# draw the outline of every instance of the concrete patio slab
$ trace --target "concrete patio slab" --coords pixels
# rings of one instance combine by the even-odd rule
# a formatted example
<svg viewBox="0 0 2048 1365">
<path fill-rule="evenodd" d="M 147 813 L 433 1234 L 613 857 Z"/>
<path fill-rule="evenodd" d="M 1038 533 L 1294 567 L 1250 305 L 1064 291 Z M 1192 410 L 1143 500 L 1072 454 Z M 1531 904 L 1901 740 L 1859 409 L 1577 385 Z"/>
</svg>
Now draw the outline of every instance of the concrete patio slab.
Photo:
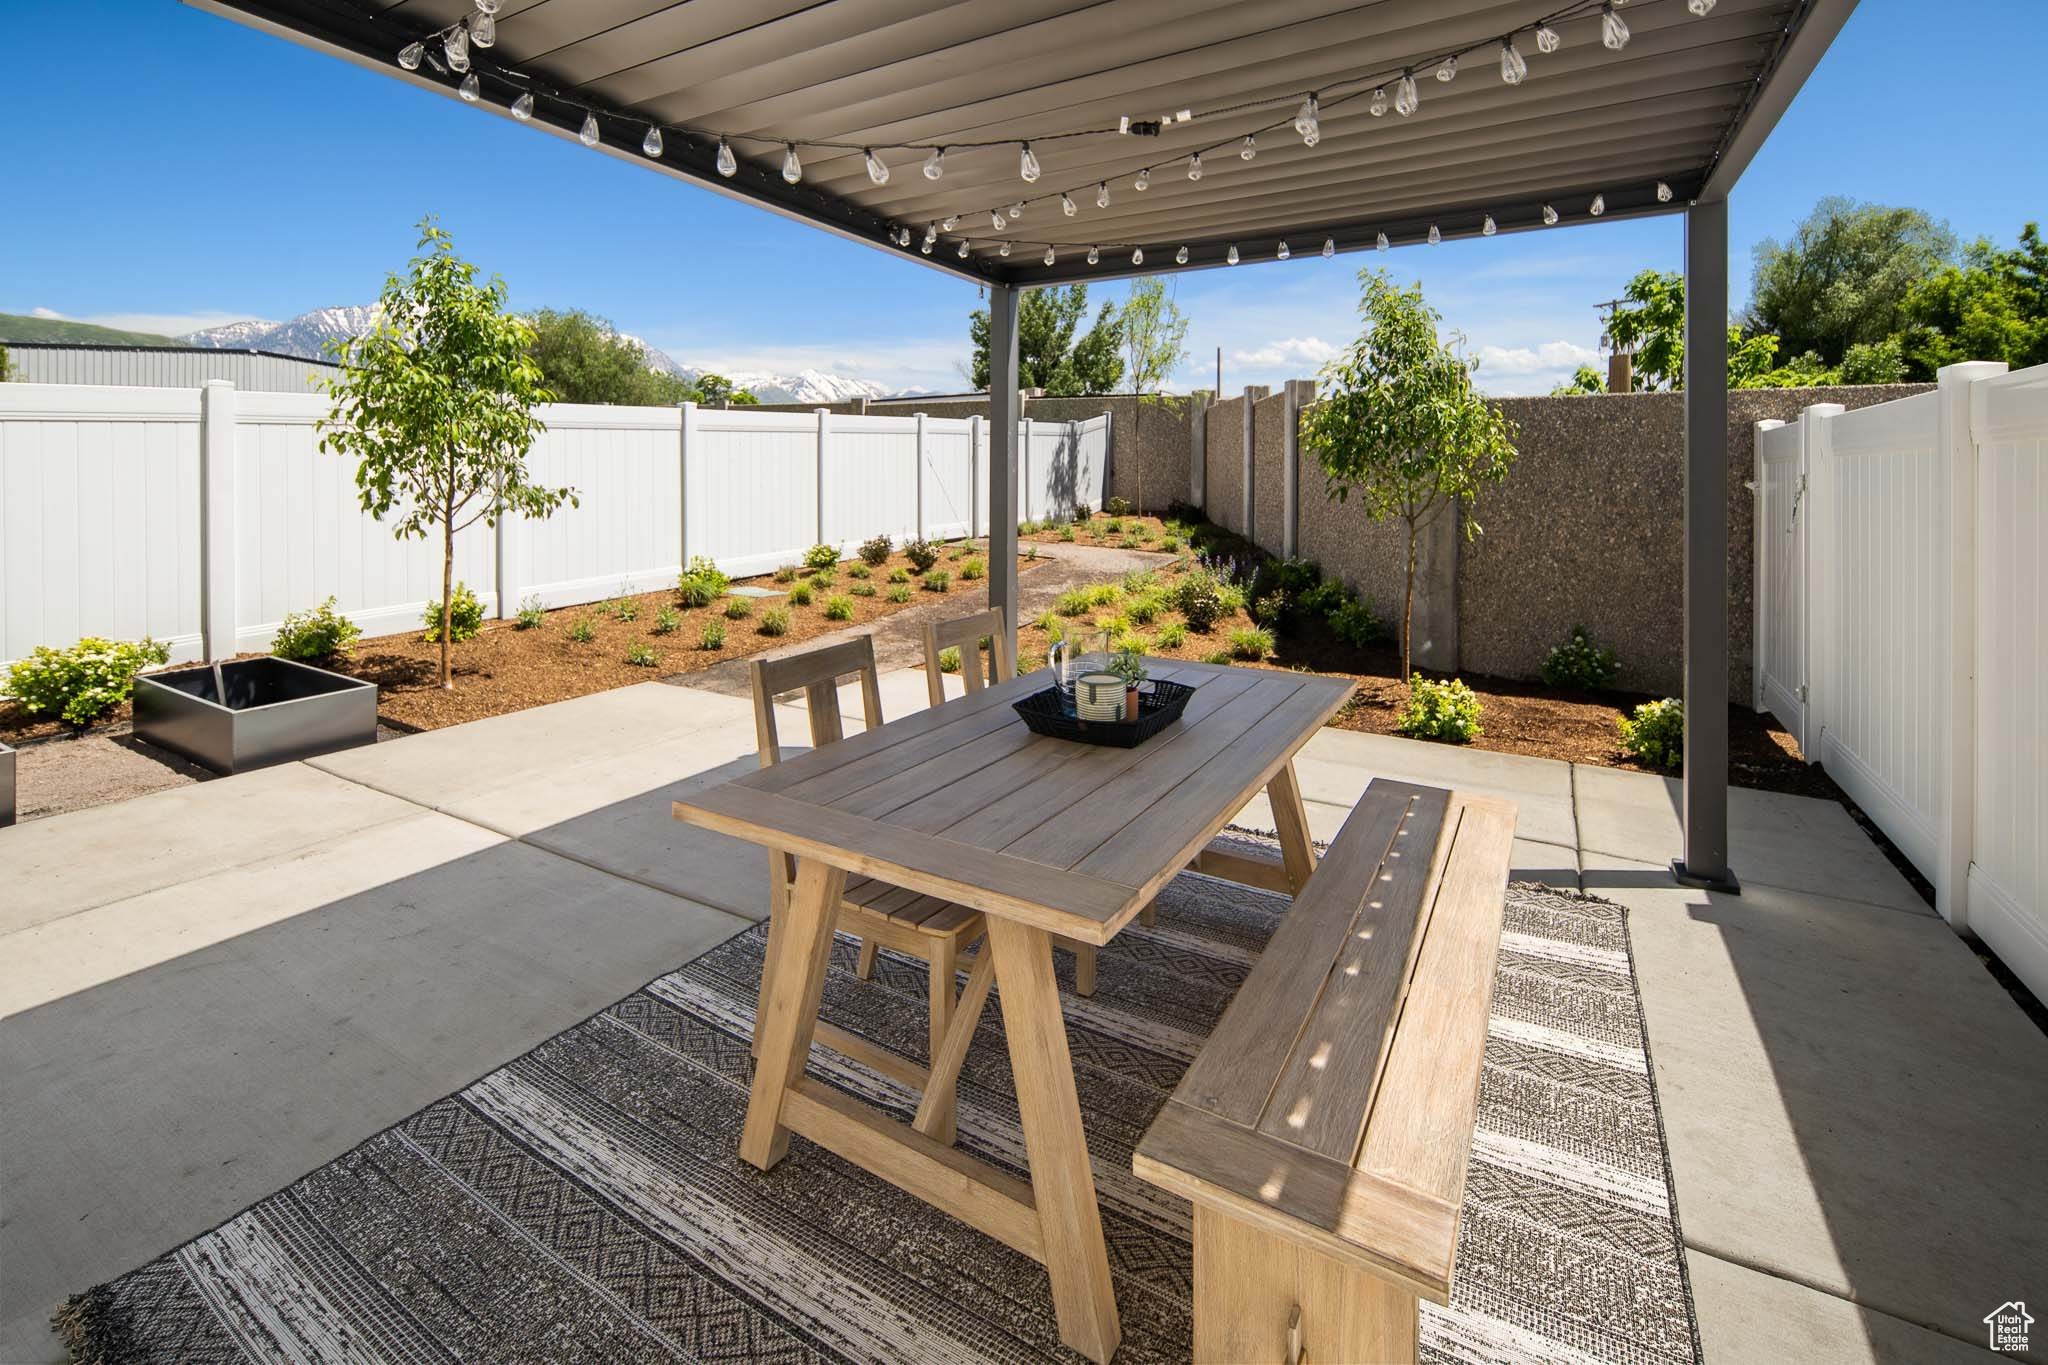
<svg viewBox="0 0 2048 1365">
<path fill-rule="evenodd" d="M 2027 1291 L 2026 1269 L 2048 1265 L 2048 1232 L 2036 1195 L 2048 1186 L 2048 1149 L 2037 1119 L 2048 1112 L 2048 1041 L 1939 918 L 1751 882 L 1737 898 L 1652 883 L 1661 868 L 1608 861 L 1586 872 L 1589 888 L 1632 907 L 1631 930 L 1686 1241 L 1694 1249 L 1834 1295 L 1965 1342 L 1979 1338 L 1982 1314 Z"/>
<path fill-rule="evenodd" d="M 1926 903 L 1838 802 L 1742 788 L 1729 789 L 1730 860 L 1738 879 L 1918 911 Z M 1626 770 L 1573 765 L 1580 844 L 1587 851 L 1665 865 L 1682 850 L 1681 784 L 1675 779 Z"/>
<path fill-rule="evenodd" d="M 1699 1319 L 1702 1354 L 1707 1362 L 1797 1361 L 1804 1365 L 1985 1365 L 1999 1358 L 1979 1345 L 1971 1345 L 1815 1290 L 1695 1251 L 1686 1257 Z"/>
<path fill-rule="evenodd" d="M 1577 846 L 1571 766 L 1558 761 L 1330 728 L 1315 735 L 1296 758 L 1296 770 L 1306 799 L 1351 807 L 1374 776 L 1447 787 L 1514 800 L 1518 806 L 1517 832 L 1523 837 L 1551 844 Z"/>
<path fill-rule="evenodd" d="M 1574 846 L 1517 837 L 1513 843 L 1511 877 L 1566 889 L 1579 890 L 1578 853 Z M 1303 801 L 1312 837 L 1325 843 L 1334 839 L 1351 813 L 1353 807 L 1314 800 Z M 1271 835 L 1277 830 L 1268 798 L 1261 792 L 1233 818 L 1232 824 Z"/>
</svg>

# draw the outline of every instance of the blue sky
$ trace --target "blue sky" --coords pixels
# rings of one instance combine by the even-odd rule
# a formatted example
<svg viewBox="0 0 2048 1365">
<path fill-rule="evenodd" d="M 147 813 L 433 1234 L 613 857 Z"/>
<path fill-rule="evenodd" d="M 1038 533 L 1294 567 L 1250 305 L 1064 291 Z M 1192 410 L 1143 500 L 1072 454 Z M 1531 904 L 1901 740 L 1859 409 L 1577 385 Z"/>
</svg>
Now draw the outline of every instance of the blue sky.
<svg viewBox="0 0 2048 1365">
<path fill-rule="evenodd" d="M 974 287 L 889 255 L 831 237 L 167 0 L 0 0 L 0 47 L 11 116 L 0 165 L 11 203 L 0 265 L 0 307 L 173 332 L 249 317 L 281 319 L 318 307 L 367 301 L 412 251 L 418 217 L 436 212 L 467 256 L 508 279 L 516 306 L 585 307 L 686 361 L 732 370 L 824 369 L 897 387 L 961 389 Z M 2042 34 L 2040 0 L 1865 0 L 1731 198 L 1731 295 L 1741 305 L 1757 240 L 1787 234 L 1822 194 L 1925 207 L 1964 238 L 2014 239 L 2022 222 L 2048 216 L 2048 162 L 2017 152 L 2044 110 L 2029 53 Z M 1481 360 L 1481 384 L 1497 393 L 1542 392 L 1594 354 L 1599 328 L 1593 304 L 1615 296 L 1636 269 L 1679 267 L 1682 225 L 1676 217 L 1402 248 L 1385 256 L 1305 258 L 1169 277 L 1192 324 L 1180 387 L 1212 383 L 1220 346 L 1225 389 L 1304 375 L 1355 333 L 1353 273 L 1364 262 L 1416 280 Z"/>
</svg>

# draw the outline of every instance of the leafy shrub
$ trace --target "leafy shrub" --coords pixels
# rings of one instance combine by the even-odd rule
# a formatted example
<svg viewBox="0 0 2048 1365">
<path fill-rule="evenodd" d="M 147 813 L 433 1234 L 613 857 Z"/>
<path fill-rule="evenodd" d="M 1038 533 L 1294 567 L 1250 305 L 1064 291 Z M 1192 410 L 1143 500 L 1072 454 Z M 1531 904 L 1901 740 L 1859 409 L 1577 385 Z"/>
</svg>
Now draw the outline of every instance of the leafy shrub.
<svg viewBox="0 0 2048 1365">
<path fill-rule="evenodd" d="M 1120 496 L 1112 496 L 1105 500 L 1104 511 L 1113 517 L 1129 516 L 1132 511 L 1132 505 L 1128 499 Z"/>
<path fill-rule="evenodd" d="M 812 546 L 805 553 L 803 560 L 804 567 L 814 570 L 834 568 L 840 559 L 837 548 L 831 545 L 820 543 Z"/>
<path fill-rule="evenodd" d="M 868 566 L 878 567 L 887 560 L 893 548 L 893 542 L 888 535 L 878 535 L 861 543 L 858 552 L 861 560 Z"/>
<path fill-rule="evenodd" d="M 665 635 L 673 633 L 681 626 L 681 615 L 671 607 L 662 607 L 657 612 L 652 632 L 657 635 Z"/>
<path fill-rule="evenodd" d="M 1049 610 L 1040 614 L 1033 623 L 1052 640 L 1056 641 L 1064 637 L 1065 631 L 1064 621 L 1055 610 Z"/>
<path fill-rule="evenodd" d="M 586 613 L 575 620 L 569 628 L 567 634 L 571 641 L 579 644 L 592 642 L 596 637 L 597 631 L 595 617 Z"/>
<path fill-rule="evenodd" d="M 811 587 L 818 590 L 828 589 L 836 584 L 837 578 L 836 572 L 832 570 L 820 570 L 811 574 L 807 580 Z"/>
<path fill-rule="evenodd" d="M 1117 603 L 1124 593 L 1118 584 L 1096 584 L 1087 590 L 1089 601 L 1092 606 L 1105 606 Z"/>
<path fill-rule="evenodd" d="M 1091 519 L 1093 512 L 1091 506 L 1086 503 L 1076 503 L 1074 510 L 1074 519 L 1079 522 L 1085 522 Z"/>
<path fill-rule="evenodd" d="M 1079 617 L 1089 610 L 1092 604 L 1088 591 L 1084 589 L 1071 589 L 1060 594 L 1055 600 L 1054 609 L 1062 617 Z"/>
<path fill-rule="evenodd" d="M 1226 649 L 1218 649 L 1203 656 L 1201 662 L 1218 665 L 1228 665 L 1231 661 L 1230 652 Z"/>
<path fill-rule="evenodd" d="M 740 620 L 752 616 L 754 608 L 754 601 L 751 597 L 735 596 L 727 599 L 723 609 L 724 616 L 730 620 Z"/>
<path fill-rule="evenodd" d="M 1547 686 L 1584 691 L 1598 690 L 1612 686 L 1618 675 L 1617 658 L 1612 649 L 1598 647 L 1586 629 L 1575 623 L 1566 642 L 1551 648 L 1541 668 L 1541 678 Z"/>
<path fill-rule="evenodd" d="M 1232 657 L 1237 660 L 1257 662 L 1263 660 L 1274 648 L 1274 636 L 1270 630 L 1260 627 L 1246 627 L 1231 631 L 1226 638 Z"/>
<path fill-rule="evenodd" d="M 1226 613 L 1221 587 L 1213 575 L 1204 570 L 1197 570 L 1183 577 L 1176 588 L 1176 605 L 1189 627 L 1198 632 L 1207 633 Z"/>
<path fill-rule="evenodd" d="M 1039 556 L 1039 547 L 1035 544 L 1031 544 L 1024 547 L 1023 556 L 1026 560 L 1036 560 Z"/>
<path fill-rule="evenodd" d="M 1151 592 L 1143 592 L 1130 599 L 1125 608 L 1125 614 L 1133 622 L 1140 625 L 1149 625 L 1156 619 L 1162 609 L 1158 594 Z"/>
<path fill-rule="evenodd" d="M 458 643 L 472 639 L 481 632 L 484 617 L 482 605 L 474 593 L 463 583 L 458 582 L 452 597 L 449 625 L 451 640 Z M 426 602 L 422 615 L 426 630 L 423 638 L 430 643 L 438 643 L 440 638 L 442 604 L 439 600 Z"/>
<path fill-rule="evenodd" d="M 850 586 L 849 591 L 853 596 L 862 597 L 873 597 L 877 595 L 877 589 L 872 582 L 856 582 Z"/>
<path fill-rule="evenodd" d="M 898 567 L 890 571 L 887 580 L 890 584 L 906 584 L 910 582 L 912 575 L 907 568 Z"/>
<path fill-rule="evenodd" d="M 539 595 L 531 595 L 521 601 L 516 617 L 515 629 L 524 630 L 537 628 L 545 624 L 546 612 Z"/>
<path fill-rule="evenodd" d="M 1100 529 L 1100 533 L 1105 536 L 1114 536 L 1121 535 L 1125 529 L 1121 520 L 1111 516 Z"/>
<path fill-rule="evenodd" d="M 688 566 L 679 576 L 676 592 L 680 604 L 688 609 L 707 606 L 725 593 L 731 581 L 708 557 L 698 556 L 691 559 Z"/>
<path fill-rule="evenodd" d="M 907 584 L 899 584 L 891 587 L 887 595 L 887 600 L 892 603 L 899 604 L 906 603 L 911 600 L 912 591 Z"/>
<path fill-rule="evenodd" d="M 272 653 L 279 657 L 296 660 L 321 660 L 348 653 L 361 634 L 360 628 L 335 609 L 337 599 L 331 595 L 317 609 L 286 614 L 273 641 Z"/>
<path fill-rule="evenodd" d="M 1120 548 L 1128 550 L 1135 550 L 1140 548 L 1143 543 L 1137 535 L 1126 534 L 1117 542 Z"/>
<path fill-rule="evenodd" d="M 1290 594 L 1283 589 L 1276 589 L 1253 600 L 1250 610 L 1254 620 L 1268 627 L 1277 627 L 1283 623 L 1296 605 Z"/>
<path fill-rule="evenodd" d="M 872 571 L 868 565 L 862 562 L 854 562 L 847 567 L 848 576 L 856 581 L 870 578 Z"/>
<path fill-rule="evenodd" d="M 1162 626 L 1157 635 L 1157 642 L 1160 647 L 1168 649 L 1178 649 L 1186 643 L 1188 628 L 1183 622 L 1172 622 Z"/>
<path fill-rule="evenodd" d="M 1337 638 L 1354 648 L 1363 649 L 1384 641 L 1388 636 L 1388 625 L 1375 613 L 1371 601 L 1354 599 L 1344 603 L 1326 617 L 1328 626 Z"/>
<path fill-rule="evenodd" d="M 1110 648 L 1120 653 L 1136 656 L 1145 654 L 1152 646 L 1151 638 L 1126 625 L 1112 631 L 1110 639 Z"/>
<path fill-rule="evenodd" d="M 791 624 L 791 613 L 785 608 L 770 608 L 764 612 L 756 628 L 758 633 L 765 636 L 781 636 L 787 633 Z"/>
<path fill-rule="evenodd" d="M 42 645 L 10 667 L 8 687 L 15 699 L 32 715 L 53 714 L 75 726 L 83 726 L 130 698 L 136 672 L 168 661 L 168 647 L 147 637 L 139 642 L 118 642 L 99 637 L 85 637 L 66 650 Z"/>
<path fill-rule="evenodd" d="M 915 539 L 904 543 L 903 552 L 918 573 L 928 572 L 938 561 L 943 551 L 939 544 L 923 539 Z"/>
<path fill-rule="evenodd" d="M 959 569 L 959 576 L 964 581 L 972 581 L 984 578 L 986 574 L 986 563 L 983 558 L 976 556 L 962 560 Z"/>
<path fill-rule="evenodd" d="M 776 570 L 773 576 L 773 581 L 779 584 L 788 584 L 794 582 L 798 576 L 799 570 L 793 566 L 788 566 Z"/>
<path fill-rule="evenodd" d="M 609 615 L 620 622 L 632 622 L 638 619 L 638 606 L 633 600 L 621 598 L 608 603 L 606 609 Z"/>
<path fill-rule="evenodd" d="M 1430 681 L 1417 673 L 1412 676 L 1410 696 L 1400 715 L 1397 727 L 1400 733 L 1416 738 L 1463 743 L 1483 733 L 1479 722 L 1484 708 L 1475 693 L 1460 680 Z"/>
<path fill-rule="evenodd" d="M 939 657 L 939 668 L 942 673 L 958 673 L 961 667 L 962 659 L 958 647 L 947 647 L 941 650 Z"/>
<path fill-rule="evenodd" d="M 790 587 L 788 594 L 788 600 L 792 605 L 801 606 L 810 605 L 814 598 L 814 590 L 810 583 L 806 581 L 796 583 Z"/>
<path fill-rule="evenodd" d="M 726 627 L 723 621 L 713 617 L 704 623 L 699 640 L 699 649 L 713 651 L 722 649 L 726 642 Z"/>
<path fill-rule="evenodd" d="M 950 586 L 950 574 L 942 570 L 932 570 L 925 574 L 922 586 L 925 591 L 941 593 L 949 592 Z"/>
<path fill-rule="evenodd" d="M 1237 583 L 1218 581 L 1219 599 L 1224 613 L 1228 615 L 1244 609 L 1246 605 L 1246 593 L 1244 588 Z"/>
<path fill-rule="evenodd" d="M 652 668 L 660 663 L 661 655 L 649 645 L 636 642 L 629 646 L 625 658 L 626 663 L 633 666 Z"/>
<path fill-rule="evenodd" d="M 1158 585 L 1159 577 L 1155 571 L 1134 569 L 1126 572 L 1121 578 L 1121 588 L 1125 593 L 1134 594 L 1144 593 Z"/>
<path fill-rule="evenodd" d="M 1181 549 L 1181 538 L 1176 535 L 1168 534 L 1161 539 L 1159 548 L 1163 551 L 1171 553 Z"/>
<path fill-rule="evenodd" d="M 827 620 L 846 621 L 853 619 L 854 613 L 854 605 L 850 597 L 843 595 L 833 595 L 824 603 L 823 614 Z"/>
<path fill-rule="evenodd" d="M 952 560 L 957 561 L 963 559 L 970 548 L 969 543 L 964 541 L 949 547 L 947 557 Z"/>
<path fill-rule="evenodd" d="M 1076 540 L 1075 528 L 1071 525 L 1062 525 L 1059 529 L 1059 538 L 1062 542 L 1071 543 Z"/>
<path fill-rule="evenodd" d="M 1684 728 L 1683 704 L 1681 700 L 1669 698 L 1637 705 L 1632 718 L 1624 717 L 1617 720 L 1622 750 L 1651 767 L 1674 772 L 1682 771 Z"/>
</svg>

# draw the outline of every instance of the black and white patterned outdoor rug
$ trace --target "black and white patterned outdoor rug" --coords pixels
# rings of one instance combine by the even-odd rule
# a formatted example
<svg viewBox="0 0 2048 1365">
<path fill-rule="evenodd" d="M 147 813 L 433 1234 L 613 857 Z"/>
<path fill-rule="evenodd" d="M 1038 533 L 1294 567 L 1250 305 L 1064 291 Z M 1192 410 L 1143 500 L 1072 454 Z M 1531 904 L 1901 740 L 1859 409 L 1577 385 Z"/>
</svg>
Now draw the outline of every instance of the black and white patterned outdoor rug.
<svg viewBox="0 0 2048 1365">
<path fill-rule="evenodd" d="M 1035 1263 L 798 1137 L 776 1171 L 759 1174 L 735 1154 L 750 1074 L 748 1042 L 765 933 L 758 927 L 714 949 L 158 1260 L 74 1299 L 58 1317 L 76 1359 L 97 1362 L 1041 1361 L 1078 1359 L 1059 1346 L 1046 1276 Z M 1521 883 L 1511 887 L 1451 1307 L 1423 1306 L 1424 1361 L 1696 1362 L 1699 1351 L 1622 907 Z M 1130 1153 L 1270 936 L 1285 900 L 1188 874 L 1162 895 L 1156 928 L 1134 925 L 1103 951 L 1095 999 L 1063 997 L 1124 1332 L 1119 1362 L 1186 1360 L 1190 1347 L 1189 1206 L 1133 1177 Z M 854 944 L 839 942 L 827 989 L 828 1018 L 923 1062 L 924 966 L 883 954 L 872 982 L 854 977 Z M 961 1079 L 960 1144 L 978 1156 L 1027 1174 L 997 1007 L 991 1003 Z M 909 1118 L 916 1097 L 820 1048 L 811 1072 Z"/>
</svg>

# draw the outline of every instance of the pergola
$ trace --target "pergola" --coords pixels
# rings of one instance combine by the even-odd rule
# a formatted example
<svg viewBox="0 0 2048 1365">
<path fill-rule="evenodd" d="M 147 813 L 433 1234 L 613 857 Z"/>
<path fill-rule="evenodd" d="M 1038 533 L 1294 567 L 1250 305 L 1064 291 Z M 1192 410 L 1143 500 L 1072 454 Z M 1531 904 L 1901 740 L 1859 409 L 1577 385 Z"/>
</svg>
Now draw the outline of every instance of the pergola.
<svg viewBox="0 0 2048 1365">
<path fill-rule="evenodd" d="M 1686 218 L 1685 753 L 1683 881 L 1732 888 L 1727 835 L 1726 197 L 1853 8 L 1848 0 L 857 0 L 186 0 L 258 28 L 988 287 L 991 304 L 990 600 L 1016 622 L 1017 290 L 1042 285 L 1233 265 L 1608 219 L 1682 212 Z"/>
</svg>

